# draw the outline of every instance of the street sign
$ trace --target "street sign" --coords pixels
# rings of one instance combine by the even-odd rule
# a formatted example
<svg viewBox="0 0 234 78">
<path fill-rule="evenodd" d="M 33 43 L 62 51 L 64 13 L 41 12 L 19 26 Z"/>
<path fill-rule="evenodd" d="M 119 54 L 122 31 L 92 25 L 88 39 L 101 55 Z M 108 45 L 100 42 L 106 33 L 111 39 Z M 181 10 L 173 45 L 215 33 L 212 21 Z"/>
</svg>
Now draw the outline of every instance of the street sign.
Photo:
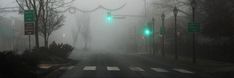
<svg viewBox="0 0 234 78">
<path fill-rule="evenodd" d="M 34 23 L 25 23 L 25 35 L 33 35 L 34 33 Z"/>
<path fill-rule="evenodd" d="M 35 34 L 34 33 L 34 23 L 35 19 L 34 10 L 25 10 L 24 13 L 24 17 L 25 31 L 25 35 L 28 35 L 29 37 L 29 48 L 31 51 L 31 35 Z"/>
<path fill-rule="evenodd" d="M 34 33 L 34 20 L 35 22 L 34 10 L 26 10 L 24 11 L 24 15 L 25 29 L 25 35 L 33 35 Z"/>
<path fill-rule="evenodd" d="M 34 10 L 25 10 L 24 13 L 24 21 L 27 22 L 34 22 L 35 17 L 34 14 Z"/>
<path fill-rule="evenodd" d="M 195 23 L 191 22 L 192 23 L 188 23 L 188 32 L 200 32 L 201 28 L 200 30 L 200 24 L 199 23 Z"/>
</svg>

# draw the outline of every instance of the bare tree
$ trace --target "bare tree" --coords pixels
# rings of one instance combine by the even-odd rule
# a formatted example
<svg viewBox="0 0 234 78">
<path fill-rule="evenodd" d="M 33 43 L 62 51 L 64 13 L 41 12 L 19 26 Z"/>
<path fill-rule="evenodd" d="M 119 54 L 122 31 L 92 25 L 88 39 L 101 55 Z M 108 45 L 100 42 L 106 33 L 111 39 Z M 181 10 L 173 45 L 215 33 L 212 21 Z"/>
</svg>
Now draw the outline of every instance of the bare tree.
<svg viewBox="0 0 234 78">
<path fill-rule="evenodd" d="M 35 12 L 34 11 L 35 17 L 35 38 L 36 48 L 40 47 L 39 46 L 39 26 L 40 20 L 43 20 L 39 17 L 43 17 L 41 16 L 48 14 L 46 13 L 46 9 L 48 10 L 49 8 L 58 9 L 63 7 L 67 7 L 69 4 L 70 3 L 74 1 L 75 0 L 68 1 L 70 2 L 65 2 L 65 0 L 16 0 L 17 3 L 22 10 L 34 10 Z M 54 7 L 49 7 L 52 6 Z M 42 23 L 41 25 L 43 25 Z"/>
<path fill-rule="evenodd" d="M 153 3 L 155 6 L 161 8 L 162 11 L 168 13 L 172 13 L 173 8 L 176 6 L 177 7 L 179 12 L 187 16 L 192 16 L 191 13 L 191 11 L 189 10 L 190 11 L 186 10 L 191 8 L 189 8 L 190 5 L 190 1 L 192 0 L 160 0 L 160 2 L 158 2 L 158 1 Z"/>
<path fill-rule="evenodd" d="M 77 27 L 75 30 L 74 27 L 72 32 L 73 38 L 74 45 L 73 43 L 74 46 L 77 42 L 78 40 L 79 39 L 83 38 L 84 45 L 83 49 L 87 49 L 86 50 L 89 48 L 91 39 L 90 30 L 90 24 L 89 26 L 90 20 L 90 13 L 83 13 L 78 15 L 81 15 L 79 16 L 78 17 L 76 21 L 77 21 Z M 78 38 L 79 37 L 81 38 Z"/>
<path fill-rule="evenodd" d="M 76 22 L 77 20 L 76 24 L 76 28 L 74 28 L 72 29 L 72 33 L 73 37 L 72 35 L 73 39 L 73 46 L 77 47 L 75 46 L 78 40 L 79 34 L 81 31 L 81 19 L 82 21 L 81 17 L 77 16 Z"/>
<path fill-rule="evenodd" d="M 48 47 L 48 43 L 49 37 L 53 31 L 57 30 L 64 25 L 64 15 L 59 13 L 52 8 L 47 8 L 49 7 L 43 9 L 43 13 L 41 17 L 39 17 L 43 20 L 40 20 L 40 24 L 41 23 L 39 27 L 39 32 L 42 34 L 40 34 L 43 38 L 44 36 L 44 46 L 47 47 Z"/>
<path fill-rule="evenodd" d="M 88 50 L 89 43 L 91 39 L 90 32 L 90 14 L 89 13 L 84 15 L 86 16 L 84 17 L 85 19 L 83 21 L 84 28 L 83 29 L 82 35 L 84 39 L 84 44 L 85 42 L 84 49 L 87 50 Z"/>
</svg>

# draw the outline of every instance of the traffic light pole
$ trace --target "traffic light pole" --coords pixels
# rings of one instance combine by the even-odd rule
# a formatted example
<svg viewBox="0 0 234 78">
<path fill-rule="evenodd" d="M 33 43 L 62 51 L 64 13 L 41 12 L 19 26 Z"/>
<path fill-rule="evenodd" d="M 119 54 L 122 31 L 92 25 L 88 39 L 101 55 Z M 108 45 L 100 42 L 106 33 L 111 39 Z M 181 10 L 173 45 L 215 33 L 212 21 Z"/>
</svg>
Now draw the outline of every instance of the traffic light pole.
<svg viewBox="0 0 234 78">
<path fill-rule="evenodd" d="M 156 34 L 155 29 L 155 20 L 156 19 L 152 18 L 152 27 L 153 33 L 152 40 L 153 38 L 152 42 L 153 40 L 153 45 L 152 49 L 153 51 L 153 55 L 155 55 L 155 32 Z"/>
<path fill-rule="evenodd" d="M 138 51 L 138 47 L 137 38 L 137 27 L 135 25 L 134 29 L 135 35 L 134 41 L 135 39 L 135 51 L 137 52 Z"/>
<path fill-rule="evenodd" d="M 164 34 L 165 30 L 164 32 L 165 28 L 165 20 L 163 18 L 162 23 L 163 28 L 162 41 L 162 56 L 165 57 L 165 32 Z"/>
<path fill-rule="evenodd" d="M 175 42 L 174 46 L 175 50 L 175 60 L 179 60 L 178 59 L 177 46 L 177 16 L 175 16 L 175 29 L 174 27 L 175 31 L 174 29 L 175 33 L 174 32 L 175 35 Z"/>
<path fill-rule="evenodd" d="M 195 40 L 196 42 L 195 37 L 195 32 L 193 32 L 193 63 L 196 63 L 196 53 Z M 194 7 L 192 8 L 193 14 L 193 24 L 195 21 L 195 8 Z"/>
</svg>

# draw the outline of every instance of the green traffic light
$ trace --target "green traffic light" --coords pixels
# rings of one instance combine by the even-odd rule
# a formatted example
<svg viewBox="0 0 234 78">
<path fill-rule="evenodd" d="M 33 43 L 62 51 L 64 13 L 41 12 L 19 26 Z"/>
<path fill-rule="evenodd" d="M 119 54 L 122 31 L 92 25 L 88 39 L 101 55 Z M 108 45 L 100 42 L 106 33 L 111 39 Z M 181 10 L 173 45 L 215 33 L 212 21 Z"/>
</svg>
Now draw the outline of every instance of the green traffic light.
<svg viewBox="0 0 234 78">
<path fill-rule="evenodd" d="M 107 16 L 106 19 L 108 23 L 112 23 L 113 19 L 113 17 L 111 13 L 112 12 L 107 12 Z"/>
<path fill-rule="evenodd" d="M 151 34 L 151 32 L 147 27 L 144 31 L 144 35 L 146 36 L 150 36 Z"/>
<path fill-rule="evenodd" d="M 112 21 L 112 16 L 107 16 L 107 20 L 110 21 Z"/>
</svg>

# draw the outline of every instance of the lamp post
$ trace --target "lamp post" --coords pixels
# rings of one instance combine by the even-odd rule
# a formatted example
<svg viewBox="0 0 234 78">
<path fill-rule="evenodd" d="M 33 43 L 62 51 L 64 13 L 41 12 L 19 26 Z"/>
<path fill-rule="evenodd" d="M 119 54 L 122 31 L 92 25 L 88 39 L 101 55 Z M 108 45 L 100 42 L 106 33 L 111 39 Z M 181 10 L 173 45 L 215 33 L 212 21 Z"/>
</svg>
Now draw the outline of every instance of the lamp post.
<svg viewBox="0 0 234 78">
<path fill-rule="evenodd" d="M 192 20 L 194 24 L 195 22 L 195 9 L 197 5 L 197 4 L 195 0 L 192 0 L 191 4 L 192 10 Z M 193 54 L 192 52 L 193 56 L 193 63 L 196 63 L 196 53 L 195 40 L 195 32 L 193 32 Z"/>
<path fill-rule="evenodd" d="M 175 37 L 175 42 L 174 46 L 175 50 L 175 60 L 179 59 L 178 58 L 177 47 L 177 17 L 178 11 L 177 7 L 174 7 L 173 11 L 175 18 L 175 28 L 174 29 L 175 33 L 174 31 Z"/>
<path fill-rule="evenodd" d="M 156 45 L 155 40 L 155 33 L 156 35 L 155 28 L 155 20 L 156 19 L 152 18 L 152 29 L 153 35 L 152 33 L 153 45 L 152 49 L 153 51 L 153 55 L 155 55 L 155 43 Z"/>
<path fill-rule="evenodd" d="M 147 0 L 143 0 L 144 2 L 144 8 L 145 14 L 144 16 L 144 20 L 147 24 L 147 9 L 148 3 L 147 5 Z M 150 55 L 149 42 L 147 40 L 146 36 L 145 38 L 145 42 L 144 40 L 145 44 L 145 49 L 148 53 L 149 52 Z"/>
<path fill-rule="evenodd" d="M 162 22 L 162 26 L 161 30 L 162 36 L 162 56 L 165 57 L 165 50 L 164 52 L 165 44 L 164 46 L 165 38 L 165 34 L 164 36 L 165 32 L 165 15 L 164 12 L 161 16 Z"/>
</svg>

